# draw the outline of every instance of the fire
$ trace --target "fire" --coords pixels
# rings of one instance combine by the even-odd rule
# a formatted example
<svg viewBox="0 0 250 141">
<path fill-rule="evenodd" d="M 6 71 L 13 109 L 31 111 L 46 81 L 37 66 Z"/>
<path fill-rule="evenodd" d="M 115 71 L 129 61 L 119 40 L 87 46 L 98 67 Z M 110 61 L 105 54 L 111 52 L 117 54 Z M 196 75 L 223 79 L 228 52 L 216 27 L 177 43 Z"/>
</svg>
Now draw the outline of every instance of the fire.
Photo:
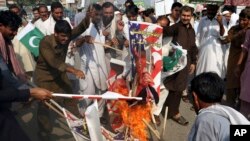
<svg viewBox="0 0 250 141">
<path fill-rule="evenodd" d="M 142 119 L 144 118 L 147 122 L 150 122 L 151 118 L 150 114 L 151 108 L 151 104 L 150 106 L 149 101 L 147 104 L 143 104 L 137 105 L 130 107 L 129 106 L 126 101 L 120 101 L 116 104 L 118 104 L 118 109 L 120 109 L 122 119 L 125 125 L 130 128 L 131 134 L 134 137 L 140 140 L 141 141 L 147 141 L 148 139 L 148 135 L 146 130 L 147 126 L 143 123 Z"/>
<path fill-rule="evenodd" d="M 119 101 L 114 101 L 110 102 L 111 106 L 111 108 L 116 114 L 116 116 L 113 121 L 114 121 L 112 125 L 113 129 L 116 129 L 122 131 L 118 128 L 121 127 L 125 127 L 121 125 L 124 125 L 130 129 L 130 133 L 133 137 L 138 139 L 141 141 L 147 141 L 148 139 L 147 127 L 144 123 L 142 119 L 144 119 L 148 122 L 150 122 L 151 118 L 150 112 L 151 110 L 151 106 L 150 102 L 135 105 L 131 107 L 130 107 L 126 101 L 121 100 Z M 110 90 L 119 93 L 123 95 L 128 96 L 129 90 L 124 79 L 117 79 L 115 83 L 111 86 Z M 147 85 L 151 82 L 148 76 L 147 73 L 140 73 L 141 78 L 145 78 L 143 79 L 148 81 L 144 81 L 140 82 L 141 86 L 145 87 L 145 83 Z"/>
</svg>

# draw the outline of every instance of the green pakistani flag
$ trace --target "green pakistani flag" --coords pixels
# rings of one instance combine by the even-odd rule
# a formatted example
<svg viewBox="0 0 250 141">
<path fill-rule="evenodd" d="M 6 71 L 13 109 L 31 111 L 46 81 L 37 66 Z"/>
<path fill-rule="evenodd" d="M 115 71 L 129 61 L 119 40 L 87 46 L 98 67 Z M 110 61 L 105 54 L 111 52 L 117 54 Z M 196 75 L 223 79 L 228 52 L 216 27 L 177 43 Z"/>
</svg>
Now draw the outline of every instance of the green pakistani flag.
<svg viewBox="0 0 250 141">
<path fill-rule="evenodd" d="M 44 36 L 42 32 L 31 23 L 28 23 L 21 31 L 17 36 L 17 39 L 32 53 L 36 58 L 39 54 L 39 44 L 41 40 Z"/>
</svg>

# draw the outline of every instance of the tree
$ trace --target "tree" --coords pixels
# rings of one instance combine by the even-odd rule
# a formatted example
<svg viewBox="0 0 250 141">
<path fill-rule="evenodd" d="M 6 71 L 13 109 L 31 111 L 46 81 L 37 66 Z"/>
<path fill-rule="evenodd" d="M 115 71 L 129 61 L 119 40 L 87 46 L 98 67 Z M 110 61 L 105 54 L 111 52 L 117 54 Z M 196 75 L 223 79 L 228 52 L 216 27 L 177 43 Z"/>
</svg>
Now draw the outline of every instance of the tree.
<svg viewBox="0 0 250 141">
<path fill-rule="evenodd" d="M 56 1 L 60 1 L 58 0 L 12 0 L 20 6 L 34 6 L 40 4 L 44 4 L 49 5 L 53 2 Z"/>
</svg>

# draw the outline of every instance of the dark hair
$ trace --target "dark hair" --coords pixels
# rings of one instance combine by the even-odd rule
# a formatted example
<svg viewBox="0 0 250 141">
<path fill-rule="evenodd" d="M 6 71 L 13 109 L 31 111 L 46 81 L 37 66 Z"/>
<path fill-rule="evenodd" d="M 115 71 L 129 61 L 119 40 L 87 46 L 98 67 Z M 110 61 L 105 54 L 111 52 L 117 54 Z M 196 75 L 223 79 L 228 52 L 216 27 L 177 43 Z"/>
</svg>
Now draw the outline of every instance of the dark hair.
<svg viewBox="0 0 250 141">
<path fill-rule="evenodd" d="M 63 10 L 63 5 L 59 2 L 52 2 L 51 7 L 51 11 L 52 13 L 55 9 L 59 8 L 62 8 Z"/>
<path fill-rule="evenodd" d="M 247 18 L 250 19 L 250 9 L 244 9 L 240 12 L 239 17 L 243 18 Z"/>
<path fill-rule="evenodd" d="M 97 11 L 101 11 L 102 9 L 102 8 L 99 4 L 93 3 L 95 4 L 92 4 L 89 6 L 87 11 L 89 12 L 93 10 L 94 9 Z"/>
<path fill-rule="evenodd" d="M 207 7 L 207 9 L 212 9 L 210 8 L 218 10 L 219 8 L 219 6 L 215 4 L 208 4 Z"/>
<path fill-rule="evenodd" d="M 43 7 L 47 9 L 48 10 L 47 6 L 44 4 L 40 4 L 38 10 L 41 8 L 43 8 Z"/>
<path fill-rule="evenodd" d="M 183 11 L 187 12 L 191 12 L 192 16 L 193 15 L 194 9 L 192 7 L 188 6 L 184 5 L 186 6 L 184 6 L 181 8 L 181 12 L 180 13 L 184 12 Z"/>
<path fill-rule="evenodd" d="M 151 13 L 152 12 L 148 9 L 147 8 L 144 12 L 143 10 L 143 15 L 147 17 L 149 17 Z"/>
<path fill-rule="evenodd" d="M 228 11 L 234 13 L 236 12 L 236 6 L 232 6 L 226 5 L 223 7 L 223 11 Z"/>
<path fill-rule="evenodd" d="M 34 13 L 34 11 L 38 11 L 40 9 L 38 7 L 34 7 L 32 10 Z"/>
<path fill-rule="evenodd" d="M 172 5 L 171 10 L 172 10 L 176 7 L 180 7 L 180 9 L 183 5 L 182 4 L 178 2 L 174 2 Z"/>
<path fill-rule="evenodd" d="M 105 2 L 102 4 L 102 8 L 106 8 L 113 7 L 114 10 L 114 5 L 110 2 Z"/>
<path fill-rule="evenodd" d="M 196 93 L 197 97 L 204 102 L 208 103 L 212 103 L 221 102 L 224 92 L 224 82 L 218 75 L 218 74 L 211 72 L 205 72 L 207 73 L 203 73 L 195 77 L 191 82 L 191 91 Z"/>
<path fill-rule="evenodd" d="M 1 11 L 0 14 L 0 23 L 4 25 L 4 26 L 8 26 L 9 27 L 13 30 L 17 30 L 21 25 L 22 24 L 22 20 L 19 16 L 12 12 L 7 10 L 8 11 Z"/>
<path fill-rule="evenodd" d="M 10 10 L 14 8 L 18 8 L 20 11 L 20 7 L 19 6 L 15 4 L 11 4 L 9 7 L 9 11 Z"/>
<path fill-rule="evenodd" d="M 69 34 L 70 32 L 70 35 L 72 30 L 70 24 L 65 20 L 58 20 L 57 22 L 56 20 L 55 28 L 54 28 L 56 33 L 62 33 Z"/>
<path fill-rule="evenodd" d="M 155 13 L 155 9 L 154 8 L 150 8 L 148 9 L 151 15 L 151 13 Z"/>
<path fill-rule="evenodd" d="M 23 8 L 20 12 L 19 16 L 22 17 L 27 16 L 27 13 Z"/>
<path fill-rule="evenodd" d="M 123 4 L 127 5 L 125 4 L 135 5 L 133 1 L 134 0 L 125 0 L 127 1 Z"/>
<path fill-rule="evenodd" d="M 157 22 L 163 20 L 164 19 L 168 21 L 169 21 L 169 20 L 166 15 L 160 15 L 162 16 L 158 16 L 157 21 Z"/>
<path fill-rule="evenodd" d="M 126 14 L 131 13 L 133 15 L 138 15 L 139 9 L 136 5 L 131 5 L 127 7 L 125 12 Z"/>
</svg>

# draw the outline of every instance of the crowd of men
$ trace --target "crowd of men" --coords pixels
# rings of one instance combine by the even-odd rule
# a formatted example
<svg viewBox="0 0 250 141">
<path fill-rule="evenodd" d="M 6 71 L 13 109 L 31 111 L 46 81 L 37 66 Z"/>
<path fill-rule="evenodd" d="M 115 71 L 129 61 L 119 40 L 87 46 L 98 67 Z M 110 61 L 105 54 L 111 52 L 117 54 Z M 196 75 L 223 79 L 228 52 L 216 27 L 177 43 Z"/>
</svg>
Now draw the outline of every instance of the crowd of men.
<svg viewBox="0 0 250 141">
<path fill-rule="evenodd" d="M 121 11 L 108 1 L 102 4 L 92 4 L 85 9 L 79 8 L 72 27 L 70 19 L 64 16 L 64 8 L 60 2 L 52 2 L 50 12 L 46 5 L 42 4 L 32 10 L 34 17 L 31 22 L 45 35 L 39 45 L 39 56 L 34 58 L 28 50 L 19 51 L 26 47 L 19 49 L 20 43 L 13 38 L 26 26 L 28 22 L 18 6 L 12 5 L 9 10 L 0 12 L 0 81 L 0 102 L 0 140 L 29 140 L 18 125 L 10 109 L 10 103 L 16 101 L 26 101 L 32 96 L 41 100 L 52 99 L 51 93 L 80 94 L 91 94 L 100 95 L 107 91 L 108 87 L 106 82 L 110 71 L 110 63 L 111 57 L 129 62 L 129 39 L 128 26 L 129 21 L 138 21 L 156 24 L 163 28 L 163 35 L 162 56 L 169 56 L 174 53 L 170 45 L 171 42 L 178 43 L 183 49 L 187 50 L 187 65 L 181 70 L 163 80 L 164 87 L 161 93 L 169 93 L 163 105 L 162 114 L 184 126 L 189 123 L 179 111 L 181 99 L 188 101 L 188 97 L 192 96 L 193 107 L 198 115 L 187 140 L 229 140 L 229 124 L 249 124 L 250 116 L 250 92 L 247 87 L 250 80 L 250 72 L 249 68 L 250 56 L 248 52 L 250 45 L 250 10 L 247 6 L 238 16 L 232 7 L 226 6 L 221 10 L 218 5 L 208 4 L 199 14 L 193 7 L 176 2 L 172 5 L 170 14 L 156 17 L 153 9 L 140 9 L 130 0 L 126 0 L 125 5 L 125 11 Z M 54 120 L 42 102 L 38 102 L 38 111 L 39 139 L 48 141 L 54 125 Z M 94 101 L 88 100 L 67 100 L 60 98 L 53 98 L 59 103 L 76 115 L 83 116 L 86 109 Z M 107 123 L 107 118 L 103 116 L 106 109 L 106 103 L 103 99 L 98 102 L 100 120 L 102 124 Z M 29 88 L 27 83 L 32 80 L 38 88 Z M 224 93 L 226 97 L 226 107 L 220 104 Z M 160 115 L 155 115 L 157 125 L 161 125 Z M 118 52 L 104 46 L 112 46 L 122 51 Z M 169 113 L 164 113 L 167 106 Z M 190 84 L 189 80 L 196 76 Z"/>
</svg>

